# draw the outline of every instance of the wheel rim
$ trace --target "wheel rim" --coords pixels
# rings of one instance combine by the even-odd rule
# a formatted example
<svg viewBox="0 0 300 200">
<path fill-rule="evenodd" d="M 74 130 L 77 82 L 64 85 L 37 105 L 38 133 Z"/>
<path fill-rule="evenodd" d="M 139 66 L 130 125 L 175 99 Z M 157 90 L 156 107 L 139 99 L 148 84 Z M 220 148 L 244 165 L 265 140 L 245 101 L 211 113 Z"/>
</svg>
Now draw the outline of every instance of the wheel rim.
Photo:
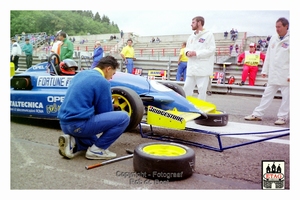
<svg viewBox="0 0 300 200">
<path fill-rule="evenodd" d="M 145 153 L 158 156 L 178 156 L 186 154 L 186 150 L 183 148 L 178 146 L 170 145 L 154 144 L 156 145 L 149 145 L 144 147 L 143 150 Z"/>
<path fill-rule="evenodd" d="M 114 101 L 113 104 L 114 104 L 120 107 L 122 111 L 126 111 L 129 115 L 130 117 L 132 113 L 132 108 L 129 102 L 124 96 L 116 94 L 113 94 L 112 97 Z"/>
</svg>

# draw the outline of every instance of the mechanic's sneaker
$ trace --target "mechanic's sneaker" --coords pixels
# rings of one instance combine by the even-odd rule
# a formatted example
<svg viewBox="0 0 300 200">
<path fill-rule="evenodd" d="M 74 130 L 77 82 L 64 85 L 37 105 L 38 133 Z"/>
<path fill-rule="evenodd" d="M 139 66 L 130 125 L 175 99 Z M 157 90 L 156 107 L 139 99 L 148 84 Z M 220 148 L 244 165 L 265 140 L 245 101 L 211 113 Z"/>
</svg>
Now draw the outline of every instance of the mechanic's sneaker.
<svg viewBox="0 0 300 200">
<path fill-rule="evenodd" d="M 286 124 L 286 120 L 281 118 L 278 118 L 275 122 L 274 124 L 277 125 L 282 125 Z"/>
<path fill-rule="evenodd" d="M 241 86 L 245 84 L 242 80 L 241 83 L 238 84 Z"/>
<path fill-rule="evenodd" d="M 250 115 L 243 118 L 246 120 L 251 121 L 261 121 L 262 119 L 258 117 L 253 115 Z"/>
<path fill-rule="evenodd" d="M 75 142 L 75 138 L 69 135 L 65 134 L 63 135 L 61 135 L 58 140 L 59 146 L 59 154 L 62 156 L 70 159 L 74 157 L 74 152 L 75 154 L 74 148 L 76 143 Z"/>
<path fill-rule="evenodd" d="M 108 159 L 115 158 L 117 155 L 115 153 L 111 152 L 107 149 L 106 150 L 99 148 L 96 150 L 91 150 L 91 148 L 90 146 L 86 152 L 86 158 L 91 159 Z"/>
</svg>

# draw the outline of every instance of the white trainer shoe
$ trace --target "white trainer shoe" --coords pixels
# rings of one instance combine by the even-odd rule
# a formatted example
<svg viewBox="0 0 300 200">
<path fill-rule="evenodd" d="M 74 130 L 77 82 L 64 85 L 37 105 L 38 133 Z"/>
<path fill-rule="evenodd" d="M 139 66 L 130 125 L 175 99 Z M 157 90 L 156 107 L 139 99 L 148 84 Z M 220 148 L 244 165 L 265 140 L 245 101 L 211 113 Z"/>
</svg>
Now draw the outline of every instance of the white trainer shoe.
<svg viewBox="0 0 300 200">
<path fill-rule="evenodd" d="M 107 148 L 106 150 L 99 148 L 96 150 L 94 150 L 92 151 L 90 146 L 86 152 L 86 158 L 91 159 L 108 159 L 115 158 L 117 156 L 116 153 L 110 152 Z"/>
<path fill-rule="evenodd" d="M 249 115 L 243 118 L 246 120 L 251 121 L 261 121 L 263 120 L 259 117 L 253 115 Z"/>
<path fill-rule="evenodd" d="M 282 125 L 286 124 L 286 120 L 281 118 L 278 118 L 275 122 L 274 124 L 277 125 Z"/>
<path fill-rule="evenodd" d="M 58 140 L 59 148 L 59 154 L 62 156 L 70 159 L 74 157 L 74 153 L 73 151 L 76 144 L 75 142 L 75 138 L 69 135 L 65 134 L 63 135 L 61 135 Z"/>
</svg>

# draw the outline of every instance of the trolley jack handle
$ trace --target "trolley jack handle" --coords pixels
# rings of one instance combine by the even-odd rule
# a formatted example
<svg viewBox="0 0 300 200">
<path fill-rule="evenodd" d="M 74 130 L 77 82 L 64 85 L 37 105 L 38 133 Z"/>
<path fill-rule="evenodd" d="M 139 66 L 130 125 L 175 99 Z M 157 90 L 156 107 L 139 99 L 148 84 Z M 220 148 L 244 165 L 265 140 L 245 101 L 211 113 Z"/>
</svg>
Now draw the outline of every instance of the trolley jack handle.
<svg viewBox="0 0 300 200">
<path fill-rule="evenodd" d="M 123 156 L 116 158 L 105 161 L 101 163 L 98 163 L 93 165 L 85 166 L 85 170 L 86 168 L 87 170 L 102 166 L 107 164 L 123 160 L 130 158 L 134 157 L 133 156 L 133 151 L 128 149 L 126 149 L 126 152 L 130 154 L 129 155 Z"/>
</svg>

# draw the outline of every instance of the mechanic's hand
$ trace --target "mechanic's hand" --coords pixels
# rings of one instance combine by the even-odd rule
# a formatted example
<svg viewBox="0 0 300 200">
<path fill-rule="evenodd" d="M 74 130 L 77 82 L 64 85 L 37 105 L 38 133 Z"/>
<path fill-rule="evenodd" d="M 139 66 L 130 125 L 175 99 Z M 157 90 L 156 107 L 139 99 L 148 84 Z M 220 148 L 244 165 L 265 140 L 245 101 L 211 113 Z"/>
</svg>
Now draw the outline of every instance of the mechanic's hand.
<svg viewBox="0 0 300 200">
<path fill-rule="evenodd" d="M 113 105 L 114 111 L 121 111 L 121 107 L 118 106 L 120 105 L 114 104 Z"/>
</svg>

